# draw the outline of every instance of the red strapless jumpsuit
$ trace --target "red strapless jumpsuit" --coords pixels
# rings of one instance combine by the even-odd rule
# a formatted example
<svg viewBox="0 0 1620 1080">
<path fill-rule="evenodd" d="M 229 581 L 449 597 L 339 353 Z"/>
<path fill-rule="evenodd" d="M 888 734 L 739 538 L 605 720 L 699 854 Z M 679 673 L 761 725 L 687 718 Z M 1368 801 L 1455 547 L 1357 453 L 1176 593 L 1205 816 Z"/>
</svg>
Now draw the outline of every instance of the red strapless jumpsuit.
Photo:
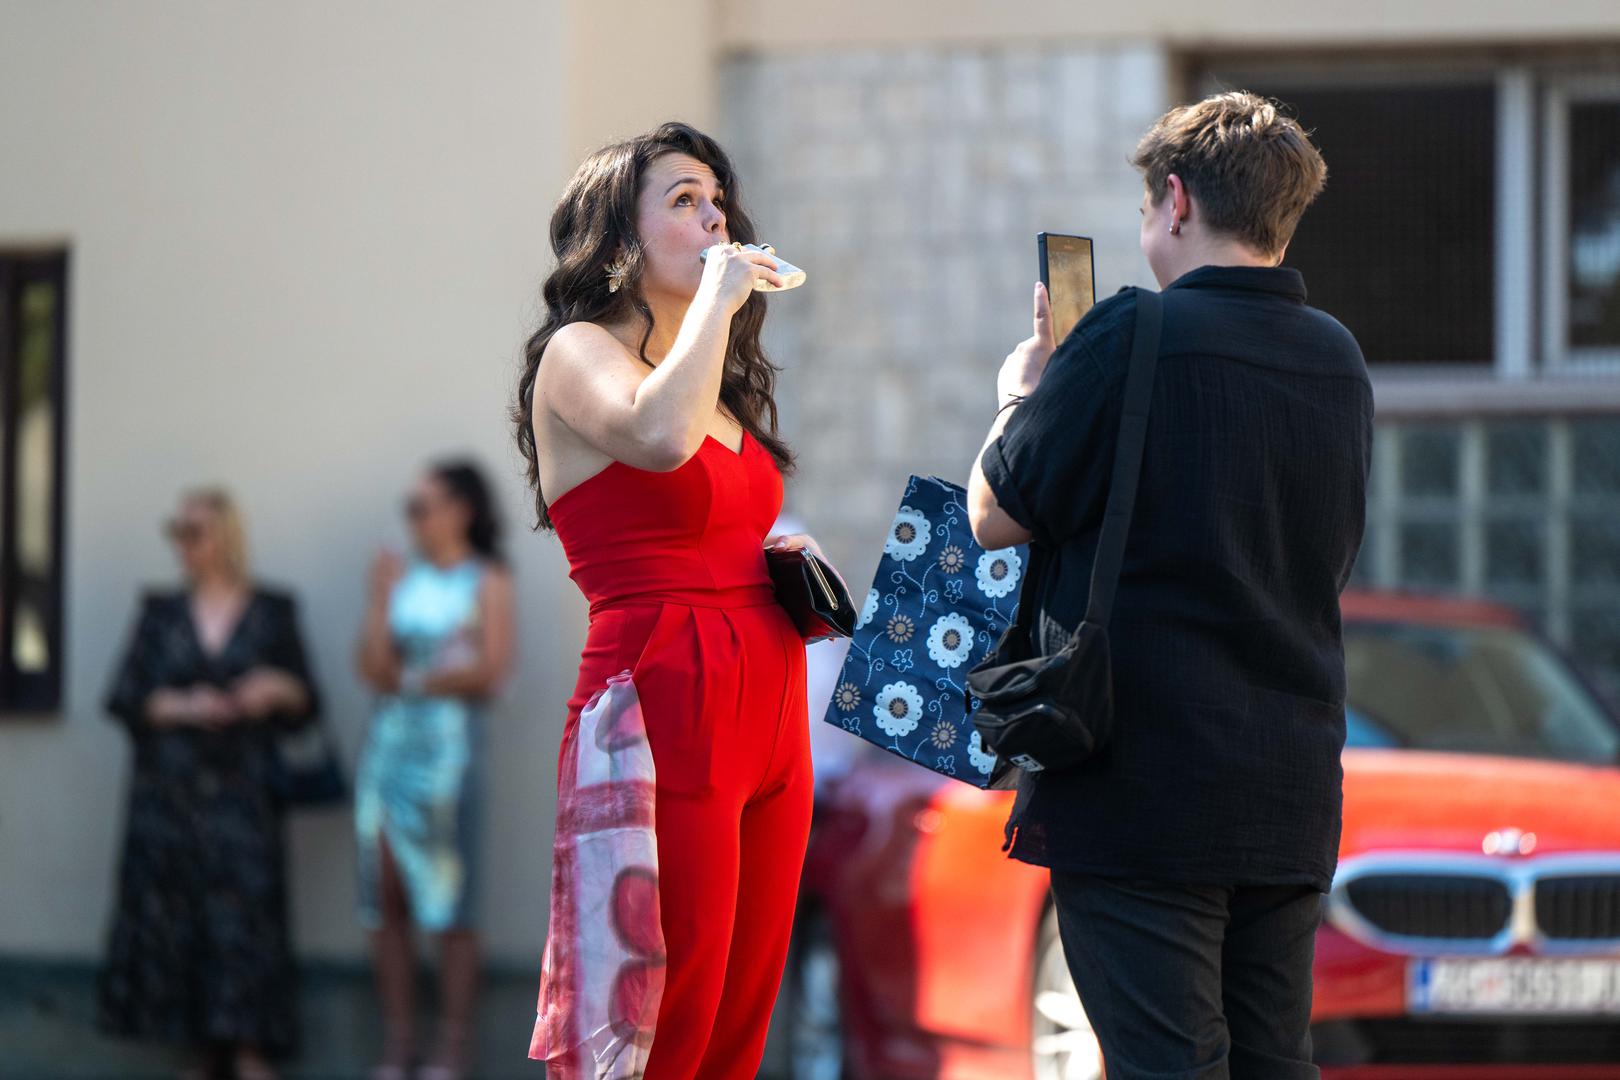
<svg viewBox="0 0 1620 1080">
<path fill-rule="evenodd" d="M 640 699 L 656 773 L 656 827 L 660 907 L 668 964 L 645 1080 L 752 1080 L 760 1064 L 769 1016 L 782 977 L 811 817 L 812 794 L 803 641 L 773 594 L 762 546 L 782 504 L 783 482 L 770 452 L 745 433 L 740 453 L 709 437 L 695 456 L 671 473 L 646 472 L 617 462 L 549 504 L 549 512 L 570 564 L 570 575 L 590 602 L 590 625 L 568 718 L 569 727 L 610 677 L 629 670 Z"/>
</svg>

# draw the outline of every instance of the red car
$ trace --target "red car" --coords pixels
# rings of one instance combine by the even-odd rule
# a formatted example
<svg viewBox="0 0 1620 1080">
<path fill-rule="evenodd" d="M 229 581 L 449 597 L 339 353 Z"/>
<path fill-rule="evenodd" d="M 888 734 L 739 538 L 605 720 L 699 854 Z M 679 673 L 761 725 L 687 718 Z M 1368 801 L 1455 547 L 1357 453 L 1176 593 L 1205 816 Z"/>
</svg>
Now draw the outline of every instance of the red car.
<svg viewBox="0 0 1620 1080">
<path fill-rule="evenodd" d="M 1620 725 L 1565 662 L 1505 609 L 1481 603 L 1362 593 L 1343 598 L 1349 698 L 1342 859 L 1317 940 L 1313 1026 L 1318 1063 L 1334 1078 L 1620 1077 Z M 773 1046 L 791 1080 L 949 1078 L 1083 1080 L 1104 1075 L 1101 1056 L 1064 962 L 1043 870 L 1007 859 L 1000 851 L 1010 793 L 982 792 L 874 750 L 828 788 L 818 804 L 797 931 Z"/>
</svg>

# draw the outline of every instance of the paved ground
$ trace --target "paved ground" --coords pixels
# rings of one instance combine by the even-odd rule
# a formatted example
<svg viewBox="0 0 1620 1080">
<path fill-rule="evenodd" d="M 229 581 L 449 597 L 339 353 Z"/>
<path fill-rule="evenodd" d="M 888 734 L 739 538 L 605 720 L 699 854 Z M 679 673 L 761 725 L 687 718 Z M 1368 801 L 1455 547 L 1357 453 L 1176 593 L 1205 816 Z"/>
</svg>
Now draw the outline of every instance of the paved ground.
<svg viewBox="0 0 1620 1080">
<path fill-rule="evenodd" d="M 168 1050 L 110 1039 L 94 1031 L 93 972 L 81 966 L 0 961 L 0 1076 L 8 1080 L 108 1079 L 131 1080 L 174 1077 L 178 1058 Z M 379 1022 L 365 969 L 324 966 L 305 970 L 301 983 L 300 1008 L 304 1048 L 300 1058 L 285 1065 L 286 1080 L 347 1080 L 365 1077 L 373 1060 Z M 534 1013 L 536 986 L 534 973 L 498 972 L 489 976 L 479 1016 L 479 1077 L 490 1080 L 542 1080 L 543 1067 L 524 1058 Z M 424 986 L 424 1001 L 431 1001 L 428 986 Z"/>
<path fill-rule="evenodd" d="M 173 1078 L 181 1061 L 171 1050 L 110 1039 L 94 1028 L 94 971 L 84 965 L 51 964 L 0 959 L 0 1080 L 153 1080 Z M 285 1080 L 365 1080 L 374 1061 L 379 1023 L 368 970 L 358 966 L 320 965 L 306 967 L 302 975 L 299 1001 L 303 1042 L 300 1058 L 284 1064 Z M 478 1067 L 474 1075 L 481 1080 L 543 1080 L 544 1069 L 525 1057 L 534 1015 L 537 973 L 509 970 L 488 972 L 478 1022 Z M 431 983 L 424 977 L 422 1001 L 431 1002 Z M 760 1080 L 770 1080 L 774 1073 L 767 1068 Z"/>
</svg>

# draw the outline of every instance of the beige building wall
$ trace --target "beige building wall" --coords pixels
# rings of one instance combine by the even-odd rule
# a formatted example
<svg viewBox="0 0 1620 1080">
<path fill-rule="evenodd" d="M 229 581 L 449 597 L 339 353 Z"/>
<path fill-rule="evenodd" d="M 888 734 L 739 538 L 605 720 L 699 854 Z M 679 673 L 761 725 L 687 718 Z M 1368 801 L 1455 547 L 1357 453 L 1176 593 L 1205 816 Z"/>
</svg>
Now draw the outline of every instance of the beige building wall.
<svg viewBox="0 0 1620 1080">
<path fill-rule="evenodd" d="M 823 48 L 739 55 L 728 62 L 724 93 L 727 140 L 738 160 L 751 213 L 768 240 L 811 275 L 804 289 L 771 298 L 765 341 L 784 370 L 778 392 L 786 433 L 800 455 L 800 471 L 788 494 L 789 506 L 821 540 L 861 597 L 876 567 L 885 528 L 911 473 L 964 483 L 995 410 L 994 379 L 1004 355 L 1030 332 L 1039 230 L 1093 236 L 1098 299 L 1127 284 L 1152 283 L 1138 245 L 1141 183 L 1126 160 L 1138 137 L 1170 100 L 1172 78 L 1165 51 L 1152 42 L 1092 44 L 1073 42 L 1040 49 L 1018 44 L 989 47 Z"/>
<path fill-rule="evenodd" d="M 496 958 L 537 964 L 547 905 L 556 746 L 585 620 L 556 541 L 527 533 L 528 505 L 504 417 L 522 342 L 534 324 L 551 205 L 582 149 L 680 111 L 701 116 L 711 94 L 701 41 L 703 4 L 662 4 L 656 21 L 624 27 L 596 4 L 502 0 L 466 5 L 394 0 L 222 5 L 201 1 L 129 4 L 3 0 L 0 26 L 0 246 L 59 241 L 71 250 L 66 702 L 51 720 L 0 722 L 0 954 L 91 958 L 99 953 L 112 894 L 128 764 L 127 740 L 99 707 L 141 586 L 175 576 L 158 524 L 183 484 L 220 479 L 246 504 L 259 574 L 295 590 L 331 720 L 353 759 L 368 703 L 349 666 L 369 557 L 380 541 L 402 538 L 398 501 L 420 463 L 441 453 L 469 451 L 485 463 L 503 498 L 519 589 L 520 664 L 491 718 L 482 913 Z M 349 820 L 343 811 L 299 816 L 292 830 L 295 935 L 306 955 L 359 956 Z M 697 59 L 655 85 L 603 76 L 594 59 L 618 51 L 645 58 L 664 47 L 690 49 Z"/>
<path fill-rule="evenodd" d="M 0 723 L 0 954 L 88 957 L 98 954 L 110 900 L 127 767 L 125 740 L 98 707 L 140 585 L 173 576 L 157 526 L 182 484 L 217 479 L 232 483 L 248 508 L 262 576 L 296 589 L 332 720 L 352 755 L 368 705 L 347 663 L 371 550 L 397 531 L 398 496 L 420 462 L 447 450 L 476 452 L 502 489 L 520 592 L 521 663 L 493 717 L 482 914 L 497 958 L 530 963 L 544 935 L 556 744 L 585 620 L 555 541 L 525 532 L 527 504 L 503 415 L 546 262 L 545 220 L 573 164 L 588 148 L 675 115 L 717 128 L 737 156 L 761 228 L 812 275 L 808 289 L 774 299 L 767 340 L 783 365 L 784 427 L 804 457 L 788 499 L 864 590 L 886 515 L 910 470 L 962 479 L 993 409 L 991 381 L 1002 354 L 1023 334 L 1038 228 L 1095 232 L 1099 295 L 1148 278 L 1135 246 L 1137 183 L 1124 160 L 1141 128 L 1180 92 L 1178 60 L 1187 50 L 1595 40 L 1620 36 L 1620 6 L 1601 0 L 1531 6 L 1499 0 L 1276 6 L 1226 0 L 1164 8 L 1027 1 L 991 5 L 945 0 L 800 5 L 714 0 L 611 6 L 578 0 L 356 0 L 259 5 L 0 0 L 0 245 L 61 241 L 71 248 L 67 703 L 54 720 Z M 293 829 L 296 934 L 305 954 L 358 956 L 348 820 L 341 812 L 300 818 Z"/>
<path fill-rule="evenodd" d="M 774 51 L 832 46 L 884 46 L 955 43 L 982 47 L 1014 43 L 1060 45 L 1065 41 L 1156 40 L 1176 47 L 1387 44 L 1408 45 L 1455 42 L 1516 44 L 1565 40 L 1579 41 L 1620 32 L 1620 6 L 1609 0 L 1561 0 L 1545 5 L 1513 0 L 1371 0 L 1356 5 L 1318 1 L 1284 6 L 1262 0 L 1203 0 L 1166 5 L 1077 3 L 1067 0 L 1005 0 L 996 4 L 971 0 L 889 0 L 883 3 L 835 0 L 812 4 L 759 3 L 755 0 L 719 0 L 721 41 L 728 50 Z"/>
<path fill-rule="evenodd" d="M 636 134 L 668 119 L 680 119 L 707 131 L 717 119 L 716 88 L 720 50 L 715 0 L 685 0 L 627 3 L 591 3 L 587 0 L 570 0 L 569 8 L 568 83 L 565 89 L 570 98 L 567 155 L 570 165 L 610 139 Z"/>
</svg>

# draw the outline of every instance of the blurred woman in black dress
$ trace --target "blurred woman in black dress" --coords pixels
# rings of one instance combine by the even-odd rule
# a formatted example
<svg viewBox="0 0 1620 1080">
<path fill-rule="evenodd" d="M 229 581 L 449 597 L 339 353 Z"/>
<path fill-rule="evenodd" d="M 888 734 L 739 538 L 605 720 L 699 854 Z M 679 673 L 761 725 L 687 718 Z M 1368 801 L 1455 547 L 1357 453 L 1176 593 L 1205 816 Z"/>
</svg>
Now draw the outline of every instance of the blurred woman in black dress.
<svg viewBox="0 0 1620 1080">
<path fill-rule="evenodd" d="M 249 578 L 241 520 L 228 494 L 209 489 L 187 495 L 165 529 L 179 556 L 184 586 L 146 594 L 105 705 L 133 738 L 134 762 L 119 885 L 100 997 L 102 1027 L 121 1036 L 181 1043 L 195 1051 L 200 1065 L 182 1076 L 274 1080 L 273 1058 L 291 1048 L 295 1038 L 294 991 L 288 934 L 281 804 L 275 789 L 275 732 L 313 721 L 317 705 L 291 596 L 258 586 Z"/>
</svg>

